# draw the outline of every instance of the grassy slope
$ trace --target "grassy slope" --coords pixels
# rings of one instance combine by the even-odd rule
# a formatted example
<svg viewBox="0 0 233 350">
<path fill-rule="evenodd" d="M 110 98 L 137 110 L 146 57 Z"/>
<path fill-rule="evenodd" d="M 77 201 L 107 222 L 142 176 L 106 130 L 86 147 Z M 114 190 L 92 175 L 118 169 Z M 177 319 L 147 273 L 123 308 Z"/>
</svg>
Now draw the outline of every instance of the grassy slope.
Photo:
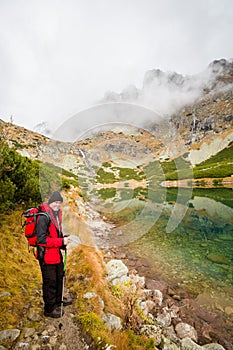
<svg viewBox="0 0 233 350">
<path fill-rule="evenodd" d="M 165 175 L 166 180 L 177 180 L 178 176 L 177 169 L 179 170 L 179 179 L 194 178 L 194 179 L 203 178 L 222 178 L 230 176 L 233 174 L 233 141 L 227 147 L 210 158 L 194 167 L 193 174 L 188 168 L 188 163 L 184 161 L 177 163 L 181 158 L 167 162 L 160 163 Z"/>
<path fill-rule="evenodd" d="M 165 162 L 154 161 L 146 165 L 141 173 L 135 171 L 131 169 L 123 168 L 117 168 L 119 172 L 119 176 L 115 176 L 114 170 L 115 168 L 108 165 L 108 171 L 105 171 L 106 165 L 99 169 L 98 174 L 98 182 L 107 184 L 131 179 L 135 179 L 139 181 L 146 177 L 147 179 L 152 178 L 156 178 L 162 181 L 165 179 L 168 180 L 187 179 L 220 178 L 224 178 L 233 175 L 233 141 L 227 147 L 209 159 L 199 164 L 192 169 L 191 169 L 186 153 L 183 157 L 179 157 L 173 160 Z"/>
<path fill-rule="evenodd" d="M 0 215 L 0 222 L 1 235 L 0 246 L 0 294 L 7 292 L 10 293 L 10 296 L 2 296 L 0 299 L 0 330 L 17 327 L 24 317 L 25 313 L 25 309 L 29 309 L 31 306 L 35 309 L 39 303 L 39 293 L 41 286 L 40 273 L 38 264 L 32 253 L 28 252 L 27 240 L 22 233 L 21 226 L 21 210 L 17 210 L 7 215 Z"/>
</svg>

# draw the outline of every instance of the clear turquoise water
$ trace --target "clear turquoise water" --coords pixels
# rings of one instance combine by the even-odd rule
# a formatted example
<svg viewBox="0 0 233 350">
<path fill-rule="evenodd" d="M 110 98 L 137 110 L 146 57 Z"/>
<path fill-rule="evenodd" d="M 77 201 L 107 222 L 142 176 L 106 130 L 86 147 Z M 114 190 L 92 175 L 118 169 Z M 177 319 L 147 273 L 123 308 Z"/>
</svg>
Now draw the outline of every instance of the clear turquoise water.
<svg viewBox="0 0 233 350">
<path fill-rule="evenodd" d="M 117 227 L 112 238 L 112 244 L 127 245 L 129 249 L 150 261 L 150 269 L 161 273 L 164 279 L 169 282 L 176 283 L 190 290 L 196 295 L 206 295 L 205 302 L 213 309 L 217 307 L 222 311 L 227 311 L 230 316 L 233 309 L 233 202 L 232 189 L 200 189 L 185 193 L 183 198 L 188 198 L 186 205 L 180 201 L 178 210 L 175 214 L 176 221 L 173 222 L 173 229 L 168 229 L 168 223 L 177 202 L 177 189 L 168 189 L 166 193 L 155 191 L 149 195 L 150 199 L 144 200 L 145 189 L 127 189 L 112 191 L 108 197 L 104 192 L 98 194 L 102 199 L 101 208 L 110 216 L 117 218 Z M 115 235 L 120 232 L 115 241 Z"/>
</svg>

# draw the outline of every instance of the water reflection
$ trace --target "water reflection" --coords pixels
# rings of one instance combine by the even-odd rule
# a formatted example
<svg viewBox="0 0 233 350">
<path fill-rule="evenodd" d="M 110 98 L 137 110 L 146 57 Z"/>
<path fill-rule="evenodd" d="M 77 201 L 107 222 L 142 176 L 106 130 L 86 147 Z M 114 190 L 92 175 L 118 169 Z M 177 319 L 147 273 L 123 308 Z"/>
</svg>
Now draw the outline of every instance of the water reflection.
<svg viewBox="0 0 233 350">
<path fill-rule="evenodd" d="M 165 197 L 162 202 L 159 192 L 154 191 L 149 200 L 145 189 L 136 190 L 132 189 L 123 190 L 117 189 L 117 195 L 103 199 L 108 204 L 109 216 L 115 219 L 119 229 L 123 223 L 125 228 L 131 231 L 132 227 L 125 225 L 127 221 L 134 221 L 133 232 L 128 232 L 129 236 L 135 235 L 135 239 L 130 241 L 129 248 L 140 256 L 148 257 L 151 265 L 150 269 L 161 272 L 167 279 L 186 287 L 197 295 L 206 292 L 220 294 L 224 292 L 224 300 L 228 300 L 227 307 L 232 306 L 233 290 L 233 202 L 231 189 L 194 189 L 192 197 L 189 201 L 186 213 L 179 225 L 170 233 L 166 233 L 166 227 L 176 200 L 177 189 L 168 189 Z M 134 219 L 139 215 L 137 211 L 143 211 L 143 201 L 155 209 L 148 210 L 146 215 L 140 217 L 144 222 Z M 153 223 L 144 235 L 136 235 L 147 224 L 146 220 Z M 153 224 L 156 207 L 158 218 Z M 156 201 L 160 198 L 159 203 Z"/>
</svg>

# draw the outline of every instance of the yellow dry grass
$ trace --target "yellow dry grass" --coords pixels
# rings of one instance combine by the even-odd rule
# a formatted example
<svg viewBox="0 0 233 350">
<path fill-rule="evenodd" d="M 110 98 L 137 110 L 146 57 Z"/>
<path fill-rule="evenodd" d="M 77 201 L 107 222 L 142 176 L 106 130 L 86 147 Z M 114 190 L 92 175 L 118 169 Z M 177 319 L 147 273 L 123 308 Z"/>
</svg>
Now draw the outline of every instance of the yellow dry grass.
<svg viewBox="0 0 233 350">
<path fill-rule="evenodd" d="M 7 215 L 1 215 L 1 221 L 0 260 L 0 293 L 1 297 L 0 308 L 0 330 L 17 326 L 24 316 L 25 312 L 25 309 L 30 307 L 30 305 L 36 306 L 39 302 L 39 297 L 38 293 L 41 284 L 40 271 L 37 261 L 32 254 L 28 252 L 27 240 L 22 232 L 21 225 L 21 211 L 19 210 Z"/>
</svg>

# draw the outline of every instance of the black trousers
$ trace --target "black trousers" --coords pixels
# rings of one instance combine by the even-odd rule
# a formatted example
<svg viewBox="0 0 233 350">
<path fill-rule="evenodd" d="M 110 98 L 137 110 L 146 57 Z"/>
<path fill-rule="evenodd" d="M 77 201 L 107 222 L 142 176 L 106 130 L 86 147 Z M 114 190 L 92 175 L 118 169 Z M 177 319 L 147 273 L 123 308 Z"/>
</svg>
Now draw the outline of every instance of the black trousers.
<svg viewBox="0 0 233 350">
<path fill-rule="evenodd" d="M 44 262 L 40 262 L 40 266 L 42 274 L 42 285 L 44 305 L 44 311 L 48 313 L 52 312 L 55 308 L 61 305 L 62 299 L 63 287 L 64 267 L 63 262 L 62 262 L 58 264 L 45 264 Z"/>
</svg>

